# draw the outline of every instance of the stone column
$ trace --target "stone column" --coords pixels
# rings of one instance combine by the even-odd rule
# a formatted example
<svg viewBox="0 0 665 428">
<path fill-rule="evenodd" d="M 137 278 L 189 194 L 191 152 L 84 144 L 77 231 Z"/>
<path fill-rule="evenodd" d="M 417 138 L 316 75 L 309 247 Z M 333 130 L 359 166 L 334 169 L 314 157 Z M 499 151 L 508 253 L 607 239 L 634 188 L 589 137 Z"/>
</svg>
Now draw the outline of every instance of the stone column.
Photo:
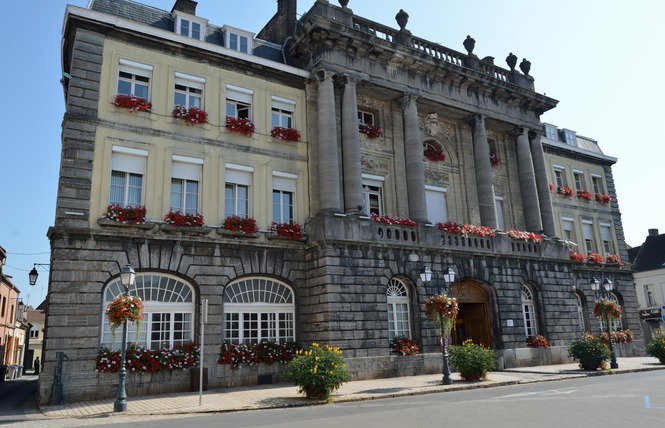
<svg viewBox="0 0 665 428">
<path fill-rule="evenodd" d="M 475 114 L 472 120 L 473 144 L 475 170 L 479 208 L 482 225 L 493 228 L 498 228 L 498 222 L 493 181 L 493 175 L 490 160 L 490 153 L 487 139 L 484 116 Z"/>
<path fill-rule="evenodd" d="M 527 230 L 531 232 L 542 233 L 542 225 L 538 194 L 536 184 L 534 169 L 529 142 L 528 134 L 526 129 L 520 127 L 516 142 L 520 184 L 522 196 L 524 215 Z"/>
<path fill-rule="evenodd" d="M 331 211 L 340 212 L 340 180 L 336 119 L 334 86 L 331 73 L 322 70 L 318 75 L 318 98 L 317 102 L 318 112 L 318 155 L 319 193 L 320 211 Z"/>
<path fill-rule="evenodd" d="M 547 174 L 547 169 L 545 161 L 541 137 L 539 133 L 533 132 L 530 135 L 531 156 L 532 156 L 541 215 L 543 233 L 548 236 L 556 236 L 556 231 L 551 196 Z"/>
<path fill-rule="evenodd" d="M 402 100 L 403 117 L 404 125 L 404 141 L 406 168 L 407 186 L 409 210 L 409 217 L 419 222 L 427 222 L 427 210 L 424 179 L 423 154 L 423 149 L 420 137 L 420 132 L 416 97 L 411 95 L 405 95 Z"/>
<path fill-rule="evenodd" d="M 357 110 L 356 79 L 349 76 L 342 76 L 341 79 L 343 85 L 342 90 L 342 161 L 344 197 L 344 204 L 345 212 L 358 212 L 363 203 L 362 192 L 362 176 L 359 129 Z"/>
</svg>

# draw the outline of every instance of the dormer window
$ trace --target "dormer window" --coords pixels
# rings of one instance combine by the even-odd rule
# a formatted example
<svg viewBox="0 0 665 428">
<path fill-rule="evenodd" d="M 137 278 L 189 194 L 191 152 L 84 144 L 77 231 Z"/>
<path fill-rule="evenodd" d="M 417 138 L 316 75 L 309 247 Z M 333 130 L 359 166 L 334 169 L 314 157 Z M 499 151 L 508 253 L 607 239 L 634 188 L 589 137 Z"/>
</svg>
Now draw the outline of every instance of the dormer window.
<svg viewBox="0 0 665 428">
<path fill-rule="evenodd" d="M 546 134 L 546 138 L 553 140 L 558 141 L 558 134 L 556 128 L 551 127 L 546 125 L 545 128 Z"/>
<path fill-rule="evenodd" d="M 178 34 L 198 40 L 205 40 L 206 27 L 208 20 L 180 12 L 175 12 L 175 26 L 174 31 Z"/>
<path fill-rule="evenodd" d="M 222 30 L 224 35 L 224 46 L 230 49 L 244 53 L 251 54 L 253 53 L 253 43 L 254 33 L 227 26 L 223 26 Z"/>
<path fill-rule="evenodd" d="M 576 147 L 577 147 L 577 144 L 576 137 L 575 133 L 571 131 L 565 130 L 564 132 L 565 136 L 565 140 L 566 144 Z"/>
</svg>

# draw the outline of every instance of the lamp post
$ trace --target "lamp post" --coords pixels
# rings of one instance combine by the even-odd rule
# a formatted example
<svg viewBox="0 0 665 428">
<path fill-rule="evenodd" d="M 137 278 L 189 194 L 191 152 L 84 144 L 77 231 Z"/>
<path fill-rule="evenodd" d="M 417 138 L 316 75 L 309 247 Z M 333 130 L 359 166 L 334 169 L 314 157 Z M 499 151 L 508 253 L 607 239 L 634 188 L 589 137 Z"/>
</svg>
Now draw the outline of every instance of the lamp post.
<svg viewBox="0 0 665 428">
<path fill-rule="evenodd" d="M 595 294 L 597 299 L 609 299 L 609 292 L 613 287 L 612 281 L 606 278 L 601 285 L 600 281 L 597 278 L 593 277 L 591 283 L 591 287 Z M 605 318 L 605 327 L 608 334 L 608 338 L 610 346 L 611 356 L 611 360 L 610 367 L 613 369 L 617 369 L 618 367 L 615 351 L 611 334 L 611 326 L 609 317 L 606 313 Z"/>
<path fill-rule="evenodd" d="M 451 385 L 453 382 L 451 376 L 449 365 L 449 357 L 447 347 L 447 341 L 444 335 L 444 322 L 442 317 L 441 322 L 441 331 L 443 367 L 443 376 L 442 383 L 445 385 Z M 442 282 L 436 273 L 434 273 L 434 285 L 437 294 L 447 294 L 450 290 L 450 288 L 455 279 L 455 273 L 452 268 L 448 268 L 447 272 L 443 275 L 444 279 Z M 432 279 L 433 272 L 426 266 L 420 276 L 422 283 L 429 283 Z"/>
<path fill-rule="evenodd" d="M 127 397 L 125 385 L 126 375 L 127 374 L 125 365 L 127 341 L 128 339 L 128 331 L 127 320 L 125 320 L 123 324 L 123 336 L 121 350 L 121 362 L 119 374 L 119 383 L 117 396 L 114 405 L 114 412 L 126 412 L 127 408 Z M 122 270 L 120 274 L 121 282 L 125 291 L 125 297 L 129 296 L 129 288 L 134 285 L 136 275 L 134 270 L 128 263 Z"/>
</svg>

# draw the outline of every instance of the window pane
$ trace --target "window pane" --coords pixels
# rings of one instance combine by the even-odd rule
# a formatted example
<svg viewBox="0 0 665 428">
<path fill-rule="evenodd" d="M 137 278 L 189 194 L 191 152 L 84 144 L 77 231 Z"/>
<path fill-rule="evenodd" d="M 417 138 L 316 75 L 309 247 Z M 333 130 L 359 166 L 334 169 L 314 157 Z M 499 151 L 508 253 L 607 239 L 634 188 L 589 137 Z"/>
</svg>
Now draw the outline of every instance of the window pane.
<svg viewBox="0 0 665 428">
<path fill-rule="evenodd" d="M 225 217 L 229 217 L 234 215 L 235 211 L 234 184 L 227 184 L 225 188 Z"/>
<path fill-rule="evenodd" d="M 239 50 L 242 52 L 247 53 L 248 51 L 248 41 L 247 37 L 241 36 L 240 39 L 240 46 Z"/>
<path fill-rule="evenodd" d="M 239 185 L 237 187 L 237 215 L 243 217 L 247 218 L 249 214 L 249 204 L 248 187 Z"/>
<path fill-rule="evenodd" d="M 282 221 L 281 218 L 281 202 L 280 204 L 281 196 L 281 192 L 274 189 L 273 194 L 273 221 L 279 223 Z"/>
<path fill-rule="evenodd" d="M 200 35 L 201 33 L 201 27 L 199 23 L 194 23 L 193 21 L 192 26 L 192 33 L 191 37 L 197 39 L 201 39 Z"/>
<path fill-rule="evenodd" d="M 181 105 L 185 106 L 187 103 L 186 99 L 186 95 L 182 93 L 176 92 L 175 91 L 174 98 L 174 104 L 177 105 Z"/>
<path fill-rule="evenodd" d="M 237 118 L 236 108 L 236 104 L 232 102 L 227 101 L 226 108 L 226 115 L 235 118 Z"/>
<path fill-rule="evenodd" d="M 279 114 L 273 111 L 272 114 L 272 119 L 271 124 L 273 128 L 276 127 L 281 126 L 280 118 Z"/>
<path fill-rule="evenodd" d="M 184 19 L 181 19 L 181 35 L 189 36 L 189 21 Z"/>
<path fill-rule="evenodd" d="M 147 99 L 148 97 L 148 86 L 146 85 L 139 84 L 135 84 L 134 89 L 134 95 L 137 97 Z"/>
<path fill-rule="evenodd" d="M 230 36 L 230 44 L 229 48 L 234 50 L 238 50 L 238 36 L 235 34 L 231 33 Z"/>
<path fill-rule="evenodd" d="M 183 180 L 173 178 L 171 185 L 171 201 L 170 206 L 171 210 L 178 211 L 183 209 L 182 199 L 183 191 Z"/>
<path fill-rule="evenodd" d="M 126 173 L 119 171 L 112 171 L 111 179 L 109 200 L 109 204 L 119 204 L 122 206 L 124 206 L 125 177 Z"/>
<path fill-rule="evenodd" d="M 118 83 L 118 91 L 117 89 L 118 94 L 131 95 L 131 82 L 126 81 L 122 80 L 119 80 Z"/>
</svg>

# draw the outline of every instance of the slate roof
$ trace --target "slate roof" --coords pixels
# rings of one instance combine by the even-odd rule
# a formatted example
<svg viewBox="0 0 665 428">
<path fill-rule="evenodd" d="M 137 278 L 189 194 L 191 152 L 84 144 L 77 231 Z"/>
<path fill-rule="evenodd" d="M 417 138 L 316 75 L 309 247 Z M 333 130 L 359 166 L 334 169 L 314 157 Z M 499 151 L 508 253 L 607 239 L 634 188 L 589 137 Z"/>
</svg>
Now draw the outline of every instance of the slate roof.
<svg viewBox="0 0 665 428">
<path fill-rule="evenodd" d="M 660 269 L 665 268 L 665 234 L 659 234 L 661 235 L 647 236 L 647 237 L 643 245 L 635 248 L 639 250 L 633 263 L 633 267 L 636 272 L 640 272 Z M 633 258 L 631 254 L 631 261 Z"/>
<path fill-rule="evenodd" d="M 170 32 L 174 32 L 174 19 L 170 12 L 129 0 L 92 0 L 89 6 L 90 10 L 104 13 Z M 281 50 L 281 46 L 261 40 L 254 39 L 253 55 L 255 56 L 267 59 L 280 63 L 284 63 Z M 216 26 L 209 23 L 206 26 L 205 42 L 224 47 L 222 27 Z"/>
</svg>

